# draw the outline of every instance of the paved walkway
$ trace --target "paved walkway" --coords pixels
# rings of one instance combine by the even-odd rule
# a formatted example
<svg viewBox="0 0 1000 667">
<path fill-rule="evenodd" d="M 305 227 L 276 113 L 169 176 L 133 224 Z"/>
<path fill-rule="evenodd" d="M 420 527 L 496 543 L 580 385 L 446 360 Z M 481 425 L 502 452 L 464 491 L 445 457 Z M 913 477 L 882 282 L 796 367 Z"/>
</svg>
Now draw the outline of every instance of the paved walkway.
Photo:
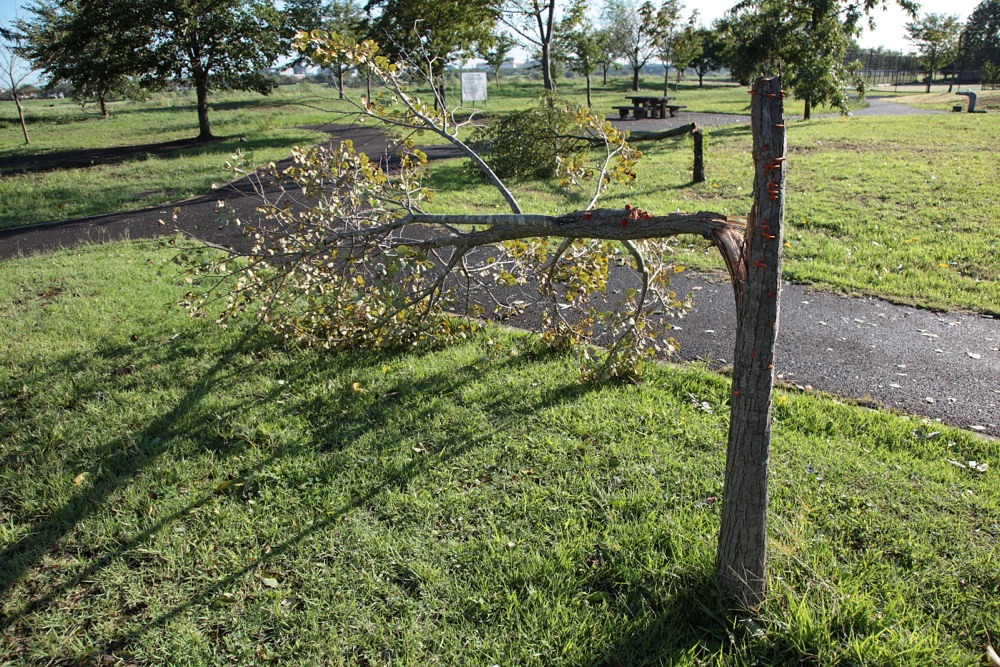
<svg viewBox="0 0 1000 667">
<path fill-rule="evenodd" d="M 815 291 L 800 285 L 784 285 L 776 367 L 780 379 L 795 386 L 828 392 L 872 406 L 882 406 L 931 418 L 1000 438 L 1000 320 L 971 314 L 933 313 L 870 298 L 851 298 Z M 136 211 L 0 231 L 0 259 L 92 242 L 158 236 L 179 231 L 225 244 L 242 240 L 235 229 L 218 223 L 216 203 L 224 199 L 244 217 L 257 206 L 247 183 L 239 182 L 212 194 L 179 203 L 181 211 L 176 224 L 170 222 L 173 205 Z M 731 286 L 720 277 L 689 272 L 674 279 L 678 292 L 694 291 L 696 306 L 673 333 L 681 344 L 681 360 L 703 359 L 716 369 L 730 364 L 734 341 L 735 318 Z M 631 129 L 661 129 L 694 121 L 707 126 L 748 122 L 747 117 L 717 114 L 683 114 L 674 119 L 626 122 Z M 349 135 L 359 150 L 382 156 L 387 145 L 384 137 L 376 128 L 362 127 L 329 129 L 332 141 Z M 437 158 L 449 155 L 449 148 L 436 148 Z M 901 105 L 883 102 L 887 111 Z"/>
</svg>

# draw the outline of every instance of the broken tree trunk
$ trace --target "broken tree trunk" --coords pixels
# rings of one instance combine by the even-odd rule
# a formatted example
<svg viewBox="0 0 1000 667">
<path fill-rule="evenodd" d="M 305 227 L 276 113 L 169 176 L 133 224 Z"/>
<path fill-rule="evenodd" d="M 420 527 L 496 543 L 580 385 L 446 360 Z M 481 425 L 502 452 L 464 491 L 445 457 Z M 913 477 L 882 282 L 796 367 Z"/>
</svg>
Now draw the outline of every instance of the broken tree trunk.
<svg viewBox="0 0 1000 667">
<path fill-rule="evenodd" d="M 721 588 L 728 597 L 742 607 L 752 608 L 762 603 L 766 590 L 766 556 L 769 452 L 775 340 L 778 330 L 786 142 L 780 78 L 758 79 L 752 91 L 751 116 L 755 170 L 752 207 L 748 217 L 743 252 L 738 261 L 727 261 L 733 280 L 737 305 L 737 324 L 731 404 L 731 419 L 727 452 L 721 528 L 717 556 L 717 575 Z"/>
</svg>

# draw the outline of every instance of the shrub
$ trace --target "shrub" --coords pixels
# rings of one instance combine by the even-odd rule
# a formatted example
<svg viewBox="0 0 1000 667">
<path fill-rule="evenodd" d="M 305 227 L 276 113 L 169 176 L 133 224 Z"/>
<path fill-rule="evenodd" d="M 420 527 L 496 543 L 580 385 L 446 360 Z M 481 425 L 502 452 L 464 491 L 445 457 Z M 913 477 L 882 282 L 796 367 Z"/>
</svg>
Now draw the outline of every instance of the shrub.
<svg viewBox="0 0 1000 667">
<path fill-rule="evenodd" d="M 526 111 L 513 112 L 505 114 L 490 124 L 477 128 L 469 143 L 497 175 L 500 179 L 517 179 L 550 178 L 557 174 L 558 158 L 577 158 L 587 146 L 587 142 L 579 136 L 579 126 L 575 119 L 576 112 L 570 104 L 552 95 L 544 95 L 536 106 Z M 478 169 L 470 161 L 470 170 L 478 173 Z"/>
</svg>

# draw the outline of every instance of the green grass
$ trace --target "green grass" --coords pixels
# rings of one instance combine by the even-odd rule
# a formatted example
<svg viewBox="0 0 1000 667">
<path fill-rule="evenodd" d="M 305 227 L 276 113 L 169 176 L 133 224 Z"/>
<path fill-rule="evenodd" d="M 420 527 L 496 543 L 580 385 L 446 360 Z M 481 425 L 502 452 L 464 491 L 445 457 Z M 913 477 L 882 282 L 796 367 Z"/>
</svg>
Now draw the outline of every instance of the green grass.
<svg viewBox="0 0 1000 667">
<path fill-rule="evenodd" d="M 189 319 L 175 306 L 186 288 L 167 244 L 148 242 L 91 247 L 0 264 L 0 335 L 7 344 L 0 370 L 0 664 L 80 664 L 119 660 L 129 664 L 498 665 L 967 665 L 980 663 L 986 636 L 1000 633 L 997 474 L 998 443 L 929 423 L 842 405 L 813 396 L 778 392 L 771 469 L 770 599 L 753 623 L 723 613 L 711 581 L 722 484 L 728 381 L 699 369 L 656 368 L 642 385 L 580 386 L 570 357 L 543 352 L 533 337 L 486 330 L 453 347 L 394 354 L 324 354 L 277 345 L 249 326 L 219 330 L 210 322 Z M 948 462 L 987 462 L 985 474 Z"/>
<path fill-rule="evenodd" d="M 868 294 L 923 307 L 1000 314 L 1000 200 L 996 197 L 994 147 L 1000 139 L 998 114 L 944 114 L 935 116 L 832 118 L 790 124 L 785 277 L 852 294 Z M 258 164 L 285 156 L 293 144 L 314 142 L 319 135 L 294 128 L 339 117 L 319 109 L 343 109 L 329 89 L 301 84 L 284 88 L 270 98 L 231 94 L 213 97 L 215 132 L 232 139 L 188 150 L 182 157 L 135 160 L 123 164 L 0 178 L 0 227 L 148 206 L 204 192 L 229 178 L 223 164 L 235 150 L 247 150 Z M 707 184 L 690 184 L 690 139 L 639 144 L 646 154 L 635 190 L 612 192 L 604 202 L 611 207 L 629 202 L 651 211 L 708 210 L 744 216 L 749 204 L 750 134 L 743 125 L 708 130 Z M 37 103 L 30 111 L 35 141 L 30 150 L 17 146 L 18 129 L 12 121 L 0 133 L 0 156 L 78 148 L 144 144 L 193 136 L 196 118 L 189 93 L 157 97 L 146 103 L 119 103 L 112 119 L 103 121 L 66 103 Z M 460 162 L 436 164 L 429 184 L 443 193 L 436 210 L 504 211 L 504 204 L 488 187 L 471 182 Z M 692 111 L 745 112 L 748 98 L 743 87 L 710 80 L 702 90 L 693 82 L 682 83 L 677 95 Z M 567 198 L 549 182 L 518 184 L 526 210 L 556 212 L 585 205 L 583 196 Z M 526 107 L 540 90 L 538 81 L 514 79 L 491 91 L 485 114 Z M 683 263 L 705 269 L 723 268 L 715 253 L 701 244 L 684 244 Z M 608 109 L 628 91 L 628 81 L 612 78 L 607 87 L 598 86 L 594 106 Z M 578 78 L 561 81 L 560 94 L 582 102 L 582 82 Z M 658 82 L 647 76 L 645 86 L 652 91 Z M 788 103 L 789 114 L 797 111 L 797 103 Z"/>
<path fill-rule="evenodd" d="M 113 164 L 12 175 L 0 175 L 0 229 L 30 224 L 140 208 L 206 193 L 233 177 L 225 163 L 239 150 L 258 165 L 289 156 L 291 146 L 321 142 L 323 134 L 305 130 L 300 126 L 331 121 L 334 115 L 312 107 L 320 102 L 327 108 L 339 108 L 327 89 L 317 86 L 298 85 L 281 88 L 269 97 L 233 93 L 213 95 L 210 116 L 213 133 L 222 140 L 179 150 L 167 156 L 135 155 Z M 30 100 L 26 104 L 31 144 L 25 147 L 16 115 L 0 118 L 0 159 L 73 151 L 149 145 L 194 138 L 198 132 L 193 93 L 162 93 L 143 103 L 127 101 L 111 104 L 112 117 L 103 120 L 92 110 L 83 110 L 68 101 Z M 3 107 L 6 115 L 14 109 Z"/>
<path fill-rule="evenodd" d="M 962 309 L 1000 315 L 1000 199 L 997 195 L 994 147 L 1000 143 L 1000 118 L 996 115 L 945 114 L 934 116 L 830 118 L 789 124 L 784 276 L 789 279 L 851 294 L 867 294 L 932 309 Z M 637 143 L 644 152 L 634 189 L 612 189 L 603 201 L 606 206 L 636 205 L 652 212 L 709 210 L 736 216 L 748 214 L 752 168 L 749 157 L 751 138 L 747 125 L 706 129 L 706 183 L 694 185 L 690 183 L 691 138 Z M 457 161 L 435 166 L 429 185 L 442 194 L 434 210 L 501 211 L 505 203 L 484 184 L 470 184 L 462 163 Z M 565 197 L 554 184 L 537 181 L 518 184 L 522 207 L 530 211 L 567 212 L 587 203 L 582 196 Z M 680 263 L 709 270 L 725 270 L 717 252 L 702 242 L 682 242 Z"/>
</svg>

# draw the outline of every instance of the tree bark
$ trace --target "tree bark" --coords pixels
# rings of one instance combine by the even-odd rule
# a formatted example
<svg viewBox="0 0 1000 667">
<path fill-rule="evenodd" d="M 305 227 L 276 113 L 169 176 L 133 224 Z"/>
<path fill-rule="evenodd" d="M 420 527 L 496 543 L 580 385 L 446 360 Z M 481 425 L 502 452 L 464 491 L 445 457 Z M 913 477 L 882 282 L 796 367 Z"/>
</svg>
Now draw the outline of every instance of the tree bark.
<svg viewBox="0 0 1000 667">
<path fill-rule="evenodd" d="M 103 93 L 98 95 L 100 109 L 102 118 L 106 119 L 110 116 L 107 104 L 106 96 Z"/>
<path fill-rule="evenodd" d="M 780 78 L 756 80 L 752 95 L 751 114 L 755 171 L 752 208 L 748 219 L 742 260 L 736 267 L 729 264 L 733 277 L 737 303 L 737 324 L 731 404 L 731 416 L 723 495 L 722 517 L 716 564 L 718 581 L 725 595 L 741 607 L 752 608 L 762 603 L 766 590 L 766 556 L 769 452 L 771 415 L 771 395 L 774 378 L 774 351 L 778 328 L 784 195 L 784 167 L 786 143 Z"/>
<path fill-rule="evenodd" d="M 554 92 L 555 88 L 551 70 L 551 51 L 549 43 L 543 43 L 541 50 L 541 66 L 543 78 L 543 84 L 546 91 Z"/>
<path fill-rule="evenodd" d="M 193 76 L 196 90 L 197 102 L 197 109 L 199 124 L 199 134 L 197 138 L 198 141 L 210 141 L 214 138 L 210 128 L 208 112 L 208 81 L 207 73 L 195 72 Z"/>
<path fill-rule="evenodd" d="M 593 107 L 592 100 L 592 94 L 591 75 L 589 72 L 586 76 L 586 93 L 587 105 L 588 109 Z"/>
<path fill-rule="evenodd" d="M 641 66 L 637 67 L 633 65 L 632 90 L 633 92 L 637 92 L 639 89 L 639 83 Z"/>
<path fill-rule="evenodd" d="M 17 85 L 12 85 L 11 93 L 17 108 L 21 127 L 25 143 L 25 145 L 30 145 L 30 139 L 23 108 L 20 98 L 20 96 L 17 91 Z"/>
</svg>

